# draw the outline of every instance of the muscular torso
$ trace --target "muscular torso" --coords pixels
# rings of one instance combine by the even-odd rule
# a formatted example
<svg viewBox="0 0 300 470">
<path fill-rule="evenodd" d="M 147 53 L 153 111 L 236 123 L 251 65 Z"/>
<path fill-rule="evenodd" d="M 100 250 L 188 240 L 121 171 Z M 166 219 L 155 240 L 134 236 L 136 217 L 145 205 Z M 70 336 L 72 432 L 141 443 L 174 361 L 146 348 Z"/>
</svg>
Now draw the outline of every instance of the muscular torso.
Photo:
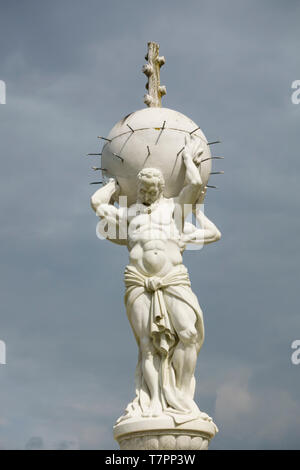
<svg viewBox="0 0 300 470">
<path fill-rule="evenodd" d="M 155 207 L 151 207 L 151 212 L 149 214 L 146 206 L 140 206 L 141 214 L 137 205 L 132 206 L 129 210 L 128 243 L 130 264 L 136 267 L 142 274 L 150 276 L 163 276 L 169 272 L 172 267 L 182 263 L 182 259 L 179 242 L 180 238 L 180 233 L 174 219 L 174 204 L 172 199 L 165 199 Z"/>
</svg>

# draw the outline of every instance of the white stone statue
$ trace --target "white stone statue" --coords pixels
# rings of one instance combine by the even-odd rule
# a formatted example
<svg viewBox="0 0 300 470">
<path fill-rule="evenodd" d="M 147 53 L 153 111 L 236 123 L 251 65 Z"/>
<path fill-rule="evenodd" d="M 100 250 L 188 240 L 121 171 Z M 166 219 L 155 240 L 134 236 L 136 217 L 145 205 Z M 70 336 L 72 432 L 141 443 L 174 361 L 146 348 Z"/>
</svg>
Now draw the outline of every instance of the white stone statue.
<svg viewBox="0 0 300 470">
<path fill-rule="evenodd" d="M 203 315 L 197 299 L 191 288 L 188 272 L 182 261 L 182 255 L 187 244 L 206 244 L 219 240 L 221 235 L 215 225 L 204 215 L 203 204 L 211 162 L 208 145 L 203 132 L 191 132 L 197 126 L 180 113 L 160 107 L 155 100 L 150 114 L 140 111 L 128 121 L 128 117 L 116 125 L 108 137 L 102 156 L 109 181 L 90 198 L 92 207 L 101 220 L 100 229 L 102 236 L 115 243 L 127 246 L 129 253 L 129 263 L 125 270 L 125 302 L 128 318 L 135 336 L 139 350 L 139 357 L 135 375 L 136 395 L 115 425 L 115 435 L 122 448 L 185 448 L 206 448 L 209 440 L 216 433 L 216 427 L 208 415 L 200 411 L 194 400 L 196 360 L 204 339 Z M 153 127 L 152 117 L 165 120 L 161 127 Z M 172 118 L 178 121 L 177 126 L 184 123 L 185 129 L 172 127 L 169 123 Z M 201 228 L 186 220 L 192 213 L 193 213 Z M 119 195 L 126 196 L 128 204 L 117 205 Z M 146 159 L 139 154 L 147 148 L 148 154 Z M 165 158 L 166 151 L 172 154 L 174 158 Z M 128 141 L 131 137 L 132 142 L 128 151 Z M 154 145 L 152 160 L 148 161 Z M 144 126 L 148 115 L 148 129 Z M 165 134 L 159 137 L 157 131 L 161 131 Z M 148 56 L 153 46 L 150 42 Z M 175 177 L 171 171 L 177 168 Z M 151 105 L 148 94 L 146 100 Z"/>
</svg>

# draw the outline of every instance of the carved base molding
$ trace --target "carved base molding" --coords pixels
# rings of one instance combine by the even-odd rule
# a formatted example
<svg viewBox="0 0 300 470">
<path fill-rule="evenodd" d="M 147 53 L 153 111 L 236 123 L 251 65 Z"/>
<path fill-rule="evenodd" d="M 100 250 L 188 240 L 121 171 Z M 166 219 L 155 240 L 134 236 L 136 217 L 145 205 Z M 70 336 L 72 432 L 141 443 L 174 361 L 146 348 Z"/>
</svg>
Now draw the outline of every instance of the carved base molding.
<svg viewBox="0 0 300 470">
<path fill-rule="evenodd" d="M 176 425 L 171 417 L 166 416 L 155 418 L 132 418 L 124 421 L 114 426 L 114 436 L 119 444 L 121 450 L 207 450 L 209 442 L 217 432 L 217 426 L 212 422 L 199 419 L 178 425 Z"/>
</svg>

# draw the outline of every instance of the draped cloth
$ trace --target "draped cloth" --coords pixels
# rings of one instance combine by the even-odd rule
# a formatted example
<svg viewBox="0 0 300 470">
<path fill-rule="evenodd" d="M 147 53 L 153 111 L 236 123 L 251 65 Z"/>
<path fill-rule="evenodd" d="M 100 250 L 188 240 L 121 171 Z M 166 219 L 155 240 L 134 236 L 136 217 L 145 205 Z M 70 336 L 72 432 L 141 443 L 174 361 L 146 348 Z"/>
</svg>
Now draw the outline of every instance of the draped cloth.
<svg viewBox="0 0 300 470">
<path fill-rule="evenodd" d="M 157 380 L 159 384 L 161 405 L 164 414 L 171 415 L 177 424 L 200 418 L 205 419 L 205 413 L 201 413 L 193 399 L 195 387 L 195 377 L 192 378 L 188 396 L 183 394 L 176 384 L 176 375 L 172 360 L 173 355 L 179 340 L 177 332 L 172 321 L 172 311 L 168 311 L 165 299 L 166 294 L 189 306 L 195 313 L 196 322 L 195 326 L 197 333 L 195 346 L 198 354 L 204 339 L 204 329 L 202 312 L 196 296 L 192 291 L 187 269 L 182 264 L 175 266 L 165 277 L 149 277 L 142 274 L 133 266 L 126 266 L 124 281 L 126 289 L 125 298 L 125 303 L 129 320 L 135 332 L 130 313 L 135 301 L 141 296 L 150 295 L 151 300 L 149 316 L 149 335 L 159 359 L 159 370 L 153 380 Z M 136 396 L 126 409 L 126 413 L 119 420 L 142 415 L 150 405 L 150 393 L 143 376 L 141 351 L 139 351 L 139 357 L 135 376 Z M 136 340 L 139 346 L 139 339 L 136 335 Z"/>
</svg>

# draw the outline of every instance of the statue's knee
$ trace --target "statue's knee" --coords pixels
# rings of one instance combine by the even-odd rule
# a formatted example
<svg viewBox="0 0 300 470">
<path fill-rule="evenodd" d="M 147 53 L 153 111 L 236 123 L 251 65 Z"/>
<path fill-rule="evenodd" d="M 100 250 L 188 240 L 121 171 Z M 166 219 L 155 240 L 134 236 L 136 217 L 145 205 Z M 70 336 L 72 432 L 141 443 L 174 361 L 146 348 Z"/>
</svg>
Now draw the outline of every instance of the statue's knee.
<svg viewBox="0 0 300 470">
<path fill-rule="evenodd" d="M 154 349 L 153 346 L 151 338 L 146 336 L 147 337 L 142 337 L 140 340 L 140 347 L 143 354 L 152 354 Z"/>
<path fill-rule="evenodd" d="M 196 328 L 193 326 L 191 326 L 178 332 L 178 336 L 180 340 L 182 343 L 187 344 L 192 344 L 196 343 L 198 335 Z"/>
</svg>

